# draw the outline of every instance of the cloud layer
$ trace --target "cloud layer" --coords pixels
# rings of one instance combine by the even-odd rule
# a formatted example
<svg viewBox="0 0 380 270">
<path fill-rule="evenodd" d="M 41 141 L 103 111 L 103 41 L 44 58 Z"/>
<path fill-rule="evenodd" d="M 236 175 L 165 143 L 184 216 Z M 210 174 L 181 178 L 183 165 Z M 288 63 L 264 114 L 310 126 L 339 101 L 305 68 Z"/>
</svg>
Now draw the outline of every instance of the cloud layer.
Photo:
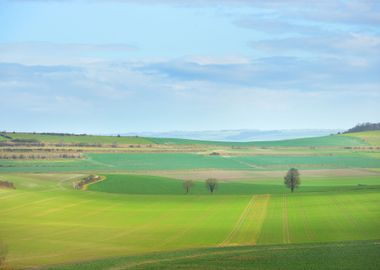
<svg viewBox="0 0 380 270">
<path fill-rule="evenodd" d="M 303 1 L 178 1 L 98 1 L 91 4 L 85 1 L 14 1 L 0 3 L 7 12 L 0 20 L 0 24 L 9 26 L 0 37 L 0 115 L 3 129 L 108 133 L 117 132 L 214 129 L 249 128 L 273 129 L 288 128 L 344 128 L 363 121 L 378 121 L 380 96 L 380 4 L 374 1 L 318 1 L 307 4 Z"/>
</svg>

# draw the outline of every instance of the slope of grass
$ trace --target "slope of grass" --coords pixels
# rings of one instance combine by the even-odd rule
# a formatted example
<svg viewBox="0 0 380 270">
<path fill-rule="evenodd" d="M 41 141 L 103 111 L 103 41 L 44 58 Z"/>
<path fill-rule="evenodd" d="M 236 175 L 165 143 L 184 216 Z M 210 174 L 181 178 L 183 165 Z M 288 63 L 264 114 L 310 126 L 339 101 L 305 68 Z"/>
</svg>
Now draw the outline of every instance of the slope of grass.
<svg viewBox="0 0 380 270">
<path fill-rule="evenodd" d="M 380 210 L 378 206 L 380 202 L 380 192 L 376 189 L 349 190 L 318 192 L 304 192 L 300 190 L 293 194 L 283 188 L 283 193 L 274 192 L 264 200 L 252 195 L 166 195 L 137 195 L 111 194 L 103 192 L 81 191 L 69 189 L 71 181 L 81 175 L 47 174 L 2 174 L 1 178 L 14 182 L 17 190 L 0 190 L 0 236 L 9 249 L 7 264 L 17 268 L 32 267 L 119 256 L 143 254 L 182 249 L 207 247 L 228 244 L 253 244 L 264 245 L 271 244 L 331 242 L 335 241 L 380 239 Z M 266 190 L 269 194 L 272 190 L 269 183 Z M 257 226 L 255 221 L 260 220 L 263 226 Z M 327 179 L 324 187 L 329 188 Z M 231 232 L 235 235 L 230 239 Z"/>
<path fill-rule="evenodd" d="M 180 195 L 185 193 L 182 180 L 145 175 L 115 174 L 107 174 L 105 180 L 89 185 L 87 190 L 111 193 L 130 194 Z M 314 178 L 304 179 L 297 192 L 315 192 L 338 191 L 348 191 L 380 188 L 380 176 L 367 176 L 365 177 L 331 177 L 315 179 Z M 242 182 L 236 181 L 219 181 L 217 189 L 214 194 L 217 195 L 240 195 L 263 194 L 281 194 L 285 191 L 283 183 L 281 178 L 277 179 L 271 179 L 246 181 Z M 200 195 L 209 194 L 204 181 L 194 181 L 194 184 L 190 191 L 189 195 Z"/>
<path fill-rule="evenodd" d="M 106 136 L 84 135 L 59 135 L 61 134 L 53 135 L 48 135 L 36 133 L 37 134 L 31 133 L 7 133 L 8 136 L 12 137 L 12 139 L 26 139 L 35 140 L 46 143 L 73 143 L 96 144 L 111 144 L 115 143 L 120 144 L 151 144 L 152 142 L 148 139 L 140 137 L 131 137 L 123 136 L 119 137 L 113 136 Z"/>
<path fill-rule="evenodd" d="M 292 139 L 288 140 L 268 141 L 244 142 L 232 142 L 214 141 L 192 140 L 185 139 L 167 138 L 149 138 L 152 142 L 159 144 L 194 144 L 209 145 L 232 146 L 247 146 L 270 147 L 308 147 L 331 146 L 363 146 L 368 144 L 365 141 L 358 137 L 352 137 L 336 135 L 332 135 L 328 136 L 316 137 L 308 138 Z"/>
<path fill-rule="evenodd" d="M 137 170 L 172 170 L 215 169 L 250 170 L 286 170 L 290 167 L 295 167 L 301 169 L 326 169 L 349 168 L 380 168 L 380 155 L 373 153 L 356 153 L 352 152 L 333 155 L 329 154 L 317 155 L 311 154 L 302 156 L 272 155 L 238 156 L 233 156 L 229 157 L 182 153 L 136 153 L 100 154 L 86 154 L 87 159 L 67 160 L 0 160 L 0 171 L 7 172 L 63 172 L 99 170 L 106 171 Z"/>
<path fill-rule="evenodd" d="M 363 132 L 350 133 L 342 135 L 343 136 L 344 136 L 352 138 L 358 138 L 366 142 L 367 144 L 375 146 L 380 146 L 380 131 L 367 131 Z"/>
<path fill-rule="evenodd" d="M 51 270 L 75 270 L 79 269 L 84 270 L 128 269 L 141 270 L 167 270 L 188 269 L 211 270 L 221 269 L 230 270 L 240 269 L 245 270 L 251 269 L 270 270 L 299 270 L 310 269 L 333 270 L 337 269 L 358 270 L 366 269 L 369 270 L 377 270 L 380 264 L 380 258 L 378 255 L 380 251 L 380 244 L 376 241 L 358 241 L 351 242 L 316 244 L 288 245 L 256 246 L 232 247 L 200 249 L 167 253 L 160 253 L 141 256 L 115 258 L 54 267 L 48 268 Z"/>
</svg>

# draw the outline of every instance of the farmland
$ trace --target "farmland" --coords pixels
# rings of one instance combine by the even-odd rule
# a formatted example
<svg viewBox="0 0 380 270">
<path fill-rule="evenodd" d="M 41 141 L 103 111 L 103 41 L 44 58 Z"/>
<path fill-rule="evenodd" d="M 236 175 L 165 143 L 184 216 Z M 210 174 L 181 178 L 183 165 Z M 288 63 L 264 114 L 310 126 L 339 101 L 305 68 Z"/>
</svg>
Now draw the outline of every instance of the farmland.
<svg viewBox="0 0 380 270">
<path fill-rule="evenodd" d="M 9 269 L 35 268 L 64 269 L 219 269 L 279 269 L 303 269 L 312 262 L 315 269 L 332 269 L 332 262 L 348 269 L 377 269 L 380 263 L 378 258 L 380 233 L 380 154 L 375 139 L 362 141 L 369 135 L 351 134 L 282 142 L 265 142 L 265 146 L 249 145 L 236 147 L 233 143 L 222 145 L 203 142 L 197 145 L 179 143 L 166 145 L 169 141 L 140 138 L 139 144 L 152 143 L 150 152 L 143 145 L 144 152 L 132 152 L 129 146 L 121 146 L 115 151 L 99 146 L 89 149 L 85 146 L 75 146 L 85 150 L 82 159 L 0 159 L 0 180 L 12 181 L 17 189 L 0 189 L 0 240 L 7 248 L 5 264 Z M 284 188 L 282 179 L 287 169 L 294 166 L 301 170 L 302 185 L 293 193 Z M 72 185 L 90 174 L 100 175 L 101 181 L 87 185 L 85 190 L 75 190 Z M 206 188 L 204 182 L 207 177 L 218 178 L 218 188 L 212 196 Z M 188 195 L 182 186 L 184 179 L 192 179 L 194 184 Z M 54 147 L 49 136 L 42 148 Z M 96 143 L 104 144 L 109 143 L 108 139 L 103 140 Z M 39 140 L 49 135 L 36 135 Z M 27 149 L 35 146 L 22 146 Z M 61 150 L 71 146 L 64 145 Z"/>
</svg>

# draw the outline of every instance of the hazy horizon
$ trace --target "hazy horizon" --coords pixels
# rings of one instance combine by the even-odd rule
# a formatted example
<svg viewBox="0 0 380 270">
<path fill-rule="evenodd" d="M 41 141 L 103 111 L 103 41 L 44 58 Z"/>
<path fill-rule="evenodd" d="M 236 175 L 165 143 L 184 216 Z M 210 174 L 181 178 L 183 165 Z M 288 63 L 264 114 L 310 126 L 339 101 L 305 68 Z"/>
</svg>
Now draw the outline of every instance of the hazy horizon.
<svg viewBox="0 0 380 270">
<path fill-rule="evenodd" d="M 233 0 L 185 1 L 162 0 L 154 1 L 14 1 L 0 0 L 0 23 L 2 27 L 0 35 L 0 121 L 2 130 L 81 133 L 104 133 L 190 131 L 251 129 L 270 130 L 299 129 L 346 129 L 362 122 L 379 122 L 380 100 L 380 1 L 319 1 L 312 3 L 294 0 L 277 1 Z"/>
</svg>

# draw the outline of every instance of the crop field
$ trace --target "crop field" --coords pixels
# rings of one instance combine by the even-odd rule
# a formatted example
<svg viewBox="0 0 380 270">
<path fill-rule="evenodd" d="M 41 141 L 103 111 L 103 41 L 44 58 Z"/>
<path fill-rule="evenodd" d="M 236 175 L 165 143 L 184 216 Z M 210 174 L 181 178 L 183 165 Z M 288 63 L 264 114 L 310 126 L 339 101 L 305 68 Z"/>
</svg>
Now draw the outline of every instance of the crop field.
<svg viewBox="0 0 380 270">
<path fill-rule="evenodd" d="M 328 169 L 351 168 L 376 168 L 380 167 L 380 154 L 377 152 L 368 153 L 356 152 L 349 152 L 337 154 L 320 154 L 306 151 L 304 155 L 266 155 L 234 156 L 212 156 L 203 154 L 187 153 L 100 153 L 86 154 L 83 159 L 67 160 L 0 160 L 0 172 L 69 172 L 99 170 L 109 171 L 132 170 L 181 170 L 204 169 L 222 169 L 245 170 L 283 170 L 293 166 L 302 169 Z"/>
<path fill-rule="evenodd" d="M 135 137 L 128 137 L 124 136 L 120 137 L 114 136 L 105 136 L 83 135 L 47 135 L 43 134 L 23 133 L 4 133 L 13 139 L 30 140 L 34 140 L 46 143 L 72 143 L 105 144 L 119 143 L 120 144 L 149 144 L 153 142 L 145 138 Z M 0 136 L 0 138 L 5 138 L 3 137 Z"/>
<path fill-rule="evenodd" d="M 344 136 L 355 138 L 359 138 L 365 142 L 370 145 L 379 146 L 380 144 L 380 131 L 368 131 L 366 132 L 362 132 L 346 134 Z"/>
<path fill-rule="evenodd" d="M 241 269 L 253 269 L 274 270 L 281 269 L 290 270 L 315 269 L 334 270 L 338 267 L 342 269 L 349 269 L 362 270 L 364 265 L 367 270 L 377 270 L 380 263 L 380 259 L 378 255 L 380 247 L 378 241 L 357 241 L 353 242 L 343 242 L 323 244 L 300 244 L 296 245 L 290 244 L 285 245 L 225 247 L 197 249 L 184 251 L 158 253 L 141 256 L 130 256 L 75 264 L 49 268 L 52 270 L 75 270 L 79 269 L 86 270 L 94 270 L 107 269 L 108 265 L 115 269 L 157 270 L 186 269 L 224 269 L 228 270 Z"/>
<path fill-rule="evenodd" d="M 224 155 L 209 155 L 209 151 L 220 151 L 220 146 L 205 145 L 206 152 L 174 153 L 86 153 L 83 158 L 62 160 L 56 159 L 37 160 L 31 159 L 20 160 L 0 159 L 0 181 L 11 181 L 17 189 L 0 189 L 0 250 L 5 258 L 6 269 L 135 269 L 256 269 L 306 269 L 310 263 L 314 263 L 313 269 L 333 269 L 336 264 L 346 269 L 379 269 L 380 213 L 380 153 L 374 148 L 318 147 L 314 148 L 302 147 L 250 149 L 223 148 Z M 301 186 L 293 193 L 284 187 L 283 176 L 290 167 L 297 167 L 301 174 Z M 74 189 L 75 184 L 90 174 L 101 175 L 100 181 L 88 184 L 83 190 Z M 218 185 L 214 194 L 210 194 L 204 183 L 208 177 L 218 178 Z M 193 179 L 193 186 L 187 195 L 183 186 L 183 179 Z"/>
<path fill-rule="evenodd" d="M 109 187 L 103 185 L 109 180 L 90 185 L 89 190 L 81 191 L 71 189 L 71 181 L 81 176 L 73 174 L 4 174 L 0 177 L 12 180 L 19 188 L 15 190 L 1 190 L 0 220 L 0 234 L 9 247 L 7 262 L 14 267 L 36 267 L 45 265 L 127 255 L 135 255 L 153 252 L 215 246 L 255 245 L 331 242 L 349 240 L 362 240 L 379 239 L 380 211 L 378 207 L 380 200 L 379 186 L 380 177 L 368 177 L 364 181 L 365 185 L 358 188 L 358 179 L 337 179 L 330 181 L 324 178 L 315 184 L 316 188 L 307 190 L 307 185 L 313 186 L 313 179 L 305 186 L 305 190 L 292 194 L 280 189 L 280 185 L 271 180 L 266 185 L 264 180 L 258 182 L 255 189 L 255 183 L 219 183 L 219 189 L 214 196 L 203 194 L 184 195 L 179 182 L 163 178 L 156 179 L 142 176 L 133 179 L 133 175 L 106 175 L 111 179 L 126 179 L 126 187 L 136 183 L 129 195 L 110 193 Z M 144 180 L 162 182 L 153 188 L 155 195 L 144 194 L 133 195 L 139 187 L 141 192 L 148 189 L 144 186 Z M 243 192 L 249 184 L 252 188 L 247 195 Z M 174 184 L 176 184 L 179 195 L 174 194 Z M 204 188 L 199 182 L 199 189 Z M 173 181 L 171 187 L 168 181 Z"/>
<path fill-rule="evenodd" d="M 198 144 L 209 145 L 232 146 L 253 146 L 274 147 L 278 147 L 282 146 L 289 147 L 321 146 L 364 146 L 368 144 L 363 138 L 355 135 L 351 136 L 333 135 L 329 135 L 331 136 L 316 137 L 285 140 L 273 141 L 267 141 L 245 142 L 223 142 L 195 140 L 180 139 L 160 138 L 147 138 L 152 142 L 160 144 Z"/>
<path fill-rule="evenodd" d="M 183 139 L 165 138 L 151 138 L 127 136 L 123 136 L 119 137 L 115 136 L 74 135 L 56 135 L 25 133 L 3 133 L 13 139 L 34 140 L 47 143 L 97 143 L 110 144 L 114 143 L 123 144 L 156 144 L 201 145 L 231 146 L 240 147 L 248 146 L 269 147 L 306 147 L 329 146 L 356 146 L 379 145 L 379 134 L 373 132 L 363 132 L 363 134 L 356 133 L 341 135 L 334 135 L 319 137 L 306 138 L 272 141 L 240 142 L 207 141 Z M 0 135 L 0 140 L 5 138 Z"/>
</svg>

